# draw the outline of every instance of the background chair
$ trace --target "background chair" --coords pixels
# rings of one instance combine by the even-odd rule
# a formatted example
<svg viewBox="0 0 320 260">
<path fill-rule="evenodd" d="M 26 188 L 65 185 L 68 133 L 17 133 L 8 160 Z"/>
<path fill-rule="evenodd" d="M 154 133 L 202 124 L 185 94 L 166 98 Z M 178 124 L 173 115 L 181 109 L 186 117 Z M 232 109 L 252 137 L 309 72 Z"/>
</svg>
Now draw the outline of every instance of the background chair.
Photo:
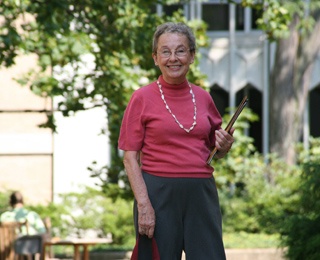
<svg viewBox="0 0 320 260">
<path fill-rule="evenodd" d="M 26 221 L 22 223 L 20 222 L 6 222 L 0 223 L 0 260 L 14 260 L 35 259 L 37 255 L 41 256 L 44 242 L 51 238 L 51 223 L 50 218 L 43 219 L 46 229 L 46 233 L 42 234 L 32 235 L 28 235 L 29 231 L 28 222 Z M 20 235 L 23 229 L 27 235 Z"/>
<path fill-rule="evenodd" d="M 39 256 L 38 258 L 40 259 L 42 254 L 46 252 L 42 252 L 44 242 L 50 240 L 51 238 L 51 221 L 49 217 L 45 217 L 47 218 L 42 219 L 46 228 L 46 233 L 42 234 L 30 235 L 23 235 L 16 238 L 14 245 L 14 250 L 15 254 L 21 256 L 26 256 L 23 258 L 32 259 L 36 259 L 37 254 Z M 51 256 L 51 252 L 49 255 Z"/>
<path fill-rule="evenodd" d="M 18 237 L 18 235 L 23 227 L 28 231 L 28 226 L 27 222 L 22 223 L 18 222 L 8 222 L 6 223 L 0 223 L 0 260 L 8 260 L 21 259 L 15 254 L 14 245 L 15 247 L 15 242 Z"/>
</svg>

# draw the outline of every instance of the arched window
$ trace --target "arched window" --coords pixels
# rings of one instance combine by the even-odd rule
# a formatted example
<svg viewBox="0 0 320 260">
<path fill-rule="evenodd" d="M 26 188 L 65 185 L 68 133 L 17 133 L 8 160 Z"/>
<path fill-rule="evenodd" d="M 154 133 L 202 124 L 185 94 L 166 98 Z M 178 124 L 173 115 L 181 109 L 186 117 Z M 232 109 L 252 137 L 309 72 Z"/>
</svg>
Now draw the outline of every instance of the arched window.
<svg viewBox="0 0 320 260">
<path fill-rule="evenodd" d="M 320 137 L 320 125 L 319 114 L 320 94 L 320 84 L 319 86 L 315 88 L 309 92 L 309 107 L 310 105 L 309 112 L 309 119 L 310 131 L 310 135 L 314 137 Z"/>
<path fill-rule="evenodd" d="M 183 11 L 184 5 L 182 4 L 171 4 L 169 5 L 164 5 L 163 7 L 163 11 L 166 15 L 171 16 L 172 16 L 174 12 L 176 12 L 180 10 Z"/>
<path fill-rule="evenodd" d="M 210 94 L 213 99 L 218 110 L 222 117 L 225 114 L 226 110 L 229 106 L 229 96 L 228 92 L 227 92 L 218 85 L 216 84 L 214 84 L 210 89 Z"/>
<path fill-rule="evenodd" d="M 254 144 L 257 150 L 257 151 L 262 152 L 262 130 L 263 132 L 262 125 L 262 93 L 253 86 L 250 84 L 248 84 L 241 90 L 236 94 L 236 104 L 239 104 L 245 95 L 247 95 L 249 100 L 248 105 L 248 106 L 254 113 L 258 115 L 259 119 L 258 121 L 250 123 L 248 135 L 254 139 Z"/>
</svg>

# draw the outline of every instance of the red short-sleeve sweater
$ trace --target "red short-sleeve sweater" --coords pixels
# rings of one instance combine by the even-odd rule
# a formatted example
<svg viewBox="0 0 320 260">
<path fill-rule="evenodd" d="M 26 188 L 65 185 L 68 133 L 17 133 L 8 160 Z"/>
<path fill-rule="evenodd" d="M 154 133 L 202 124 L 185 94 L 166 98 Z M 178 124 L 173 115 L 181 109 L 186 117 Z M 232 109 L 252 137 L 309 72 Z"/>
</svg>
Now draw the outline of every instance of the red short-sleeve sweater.
<svg viewBox="0 0 320 260">
<path fill-rule="evenodd" d="M 188 133 L 181 129 L 167 109 L 161 97 L 157 82 L 152 83 L 137 90 L 133 93 L 125 112 L 120 131 L 120 135 L 118 143 L 119 149 L 130 151 L 141 151 L 141 170 L 157 176 L 168 177 L 188 177 L 207 178 L 212 176 L 213 168 L 205 163 L 214 144 L 215 139 L 214 131 L 221 128 L 221 117 L 211 97 L 208 92 L 197 86 L 191 84 L 195 96 L 197 112 L 196 125 L 193 130 Z M 187 81 L 177 85 L 170 85 L 163 80 L 162 75 L 159 78 L 165 98 L 172 112 L 183 126 L 188 129 L 193 124 L 194 106 Z"/>
</svg>

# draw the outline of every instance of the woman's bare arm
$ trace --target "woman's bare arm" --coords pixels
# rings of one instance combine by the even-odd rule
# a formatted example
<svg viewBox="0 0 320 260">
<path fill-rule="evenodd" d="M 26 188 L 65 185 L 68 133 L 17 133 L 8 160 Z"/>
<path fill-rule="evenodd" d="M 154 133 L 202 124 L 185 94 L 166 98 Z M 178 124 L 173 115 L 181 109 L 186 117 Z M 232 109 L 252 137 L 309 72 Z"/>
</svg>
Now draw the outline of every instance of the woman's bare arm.
<svg viewBox="0 0 320 260">
<path fill-rule="evenodd" d="M 124 156 L 124 164 L 128 177 L 133 192 L 137 202 L 138 212 L 138 219 L 139 233 L 142 235 L 146 235 L 150 238 L 153 237 L 155 225 L 155 213 L 150 201 L 148 194 L 147 188 L 144 180 L 142 176 L 141 170 L 139 164 L 139 151 L 125 151 Z"/>
</svg>

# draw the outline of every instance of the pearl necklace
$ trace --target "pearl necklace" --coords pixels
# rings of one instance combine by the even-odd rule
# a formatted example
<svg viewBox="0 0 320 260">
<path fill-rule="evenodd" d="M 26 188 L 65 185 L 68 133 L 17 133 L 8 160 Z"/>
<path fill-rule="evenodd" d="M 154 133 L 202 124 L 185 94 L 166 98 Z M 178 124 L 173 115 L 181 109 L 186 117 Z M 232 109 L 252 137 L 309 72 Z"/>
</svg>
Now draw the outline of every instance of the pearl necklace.
<svg viewBox="0 0 320 260">
<path fill-rule="evenodd" d="M 196 105 L 195 96 L 190 85 L 188 81 L 188 83 L 190 90 L 191 91 L 189 91 L 192 97 L 192 101 L 194 106 L 194 111 L 193 120 L 194 120 L 190 128 L 188 129 L 187 129 L 179 122 L 177 118 L 172 112 L 170 108 L 165 99 L 164 94 L 162 88 L 162 86 L 159 81 L 157 81 L 157 85 L 158 85 L 161 96 L 162 99 L 164 103 L 166 108 L 170 114 L 171 114 L 175 121 L 179 126 L 180 128 L 184 130 L 188 133 L 193 130 L 196 124 L 197 124 L 196 122 L 197 110 Z"/>
</svg>

